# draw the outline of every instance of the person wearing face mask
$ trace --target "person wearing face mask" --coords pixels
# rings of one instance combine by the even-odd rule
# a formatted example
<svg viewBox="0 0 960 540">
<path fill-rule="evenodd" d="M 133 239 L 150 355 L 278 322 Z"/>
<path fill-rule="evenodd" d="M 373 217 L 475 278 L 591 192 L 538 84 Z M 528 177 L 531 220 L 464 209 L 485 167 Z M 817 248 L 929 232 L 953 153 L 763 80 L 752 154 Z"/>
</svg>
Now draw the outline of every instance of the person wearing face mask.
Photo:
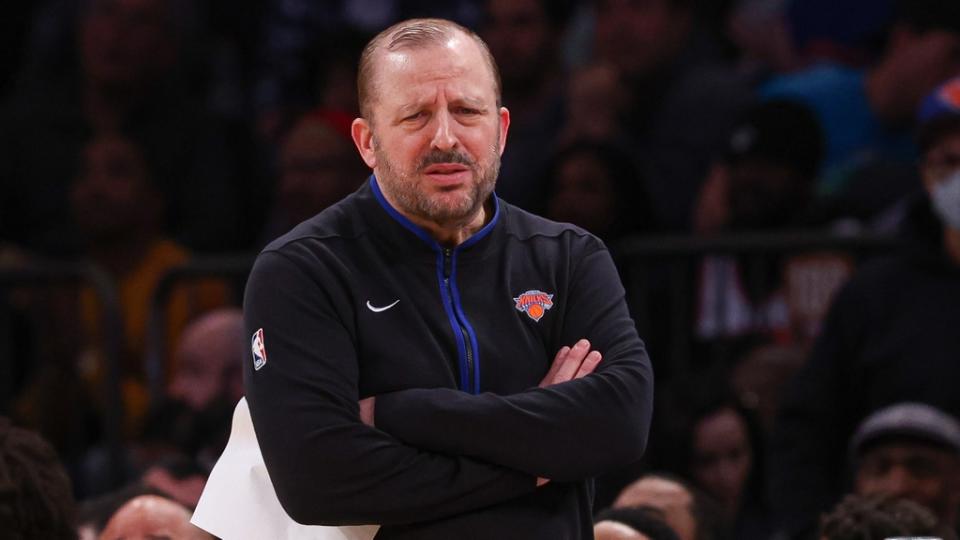
<svg viewBox="0 0 960 540">
<path fill-rule="evenodd" d="M 811 532 L 817 515 L 835 503 L 850 481 L 844 474 L 844 445 L 862 418 L 883 407 L 901 401 L 920 401 L 956 416 L 960 413 L 960 395 L 955 388 L 960 376 L 960 240 L 960 76 L 941 84 L 922 104 L 919 115 L 919 170 L 925 195 L 917 200 L 904 222 L 904 249 L 890 258 L 863 266 L 837 295 L 808 360 L 784 398 L 771 443 L 770 492 L 783 529 L 795 538 Z"/>
</svg>

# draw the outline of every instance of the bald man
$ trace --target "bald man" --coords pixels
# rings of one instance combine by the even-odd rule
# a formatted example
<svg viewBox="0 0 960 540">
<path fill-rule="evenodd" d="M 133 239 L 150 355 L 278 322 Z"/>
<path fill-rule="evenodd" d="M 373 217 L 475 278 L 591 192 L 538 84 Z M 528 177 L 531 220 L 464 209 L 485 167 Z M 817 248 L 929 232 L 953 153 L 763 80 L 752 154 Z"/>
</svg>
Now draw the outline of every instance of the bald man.
<svg viewBox="0 0 960 540">
<path fill-rule="evenodd" d="M 210 540 L 211 536 L 190 524 L 190 511 L 185 507 L 169 499 L 152 495 L 144 495 L 135 498 L 125 504 L 112 516 L 100 537 L 101 540 Z"/>
</svg>

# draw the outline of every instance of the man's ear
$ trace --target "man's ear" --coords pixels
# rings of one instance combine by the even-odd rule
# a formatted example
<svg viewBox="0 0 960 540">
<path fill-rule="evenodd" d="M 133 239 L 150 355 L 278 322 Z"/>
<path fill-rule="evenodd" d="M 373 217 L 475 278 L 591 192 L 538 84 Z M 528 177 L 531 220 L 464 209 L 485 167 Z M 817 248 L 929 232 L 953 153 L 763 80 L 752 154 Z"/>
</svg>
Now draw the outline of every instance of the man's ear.
<svg viewBox="0 0 960 540">
<path fill-rule="evenodd" d="M 351 136 L 363 160 L 369 168 L 374 169 L 376 166 L 376 156 L 373 145 L 373 137 L 371 125 L 365 118 L 357 118 L 353 120 L 351 127 Z"/>
<path fill-rule="evenodd" d="M 501 157 L 505 148 L 510 122 L 510 115 L 509 110 L 505 107 L 500 107 L 499 112 L 499 146 L 498 150 Z"/>
</svg>

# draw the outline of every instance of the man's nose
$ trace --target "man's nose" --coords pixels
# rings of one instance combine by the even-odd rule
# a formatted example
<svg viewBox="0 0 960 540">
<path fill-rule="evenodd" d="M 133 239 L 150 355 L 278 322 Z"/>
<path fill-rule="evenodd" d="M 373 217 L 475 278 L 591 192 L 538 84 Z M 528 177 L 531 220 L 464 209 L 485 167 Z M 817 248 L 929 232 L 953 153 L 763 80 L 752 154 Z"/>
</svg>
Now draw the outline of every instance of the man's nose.
<svg viewBox="0 0 960 540">
<path fill-rule="evenodd" d="M 907 497 L 912 494 L 915 484 L 915 480 L 912 474 L 903 466 L 896 466 L 891 468 L 884 479 L 883 486 L 884 494 L 896 497 Z"/>
<path fill-rule="evenodd" d="M 454 131 L 454 121 L 449 112 L 445 110 L 441 110 L 435 117 L 435 129 L 431 143 L 434 148 L 441 150 L 449 150 L 455 148 L 458 144 L 458 140 Z"/>
</svg>

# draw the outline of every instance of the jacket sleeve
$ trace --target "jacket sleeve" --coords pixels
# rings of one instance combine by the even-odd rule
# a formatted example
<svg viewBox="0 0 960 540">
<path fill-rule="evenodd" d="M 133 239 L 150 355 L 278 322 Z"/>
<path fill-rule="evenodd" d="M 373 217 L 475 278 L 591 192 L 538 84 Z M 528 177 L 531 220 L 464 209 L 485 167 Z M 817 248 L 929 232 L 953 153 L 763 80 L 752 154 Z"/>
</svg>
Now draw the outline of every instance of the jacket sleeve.
<svg viewBox="0 0 960 540">
<path fill-rule="evenodd" d="M 577 380 L 505 396 L 488 393 L 473 395 L 446 389 L 412 389 L 377 396 L 375 424 L 381 429 L 416 447 L 456 455 L 467 456 L 558 481 L 580 480 L 639 459 L 645 448 L 652 413 L 653 379 L 650 362 L 627 308 L 623 288 L 608 252 L 593 237 L 594 249 L 579 259 L 568 294 L 569 300 L 560 339 L 562 344 L 572 344 L 580 338 L 588 338 L 594 348 L 604 355 L 595 373 Z M 443 430 L 431 429 L 439 425 L 445 426 Z"/>
<path fill-rule="evenodd" d="M 770 442 L 769 487 L 773 509 L 777 520 L 791 538 L 806 537 L 815 532 L 819 515 L 833 506 L 844 491 L 844 472 L 847 461 L 847 442 L 856 425 L 856 404 L 852 401 L 858 393 L 852 386 L 851 365 L 861 356 L 860 345 L 866 309 L 870 309 L 868 300 L 858 293 L 856 283 L 850 282 L 836 297 L 806 364 L 791 382 L 781 404 Z"/>
<path fill-rule="evenodd" d="M 265 252 L 256 261 L 246 288 L 244 314 L 247 336 L 262 336 L 245 349 L 244 383 L 252 419 L 269 475 L 284 509 L 297 523 L 330 525 L 411 523 L 440 518 L 501 502 L 535 490 L 535 480 L 531 476 L 459 456 L 446 456 L 405 445 L 381 431 L 360 422 L 358 404 L 358 361 L 351 336 L 333 302 L 342 291 L 332 275 L 321 277 L 305 272 L 297 261 L 277 252 Z M 253 348 L 262 364 L 255 369 Z"/>
</svg>

